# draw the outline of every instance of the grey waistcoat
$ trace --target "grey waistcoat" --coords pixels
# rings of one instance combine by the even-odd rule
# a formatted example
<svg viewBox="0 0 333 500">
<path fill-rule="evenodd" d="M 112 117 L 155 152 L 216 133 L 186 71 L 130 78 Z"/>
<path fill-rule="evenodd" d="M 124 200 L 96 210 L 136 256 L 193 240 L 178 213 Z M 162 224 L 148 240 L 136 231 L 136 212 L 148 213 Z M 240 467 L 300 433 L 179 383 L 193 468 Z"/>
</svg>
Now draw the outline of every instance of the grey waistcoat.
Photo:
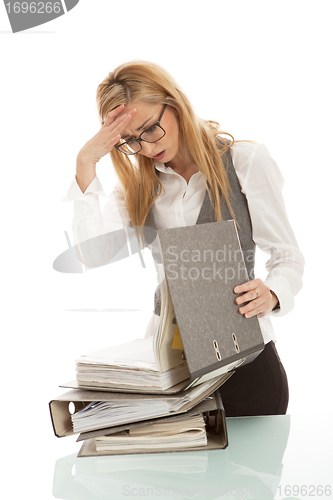
<svg viewBox="0 0 333 500">
<path fill-rule="evenodd" d="M 254 279 L 255 249 L 255 244 L 252 238 L 252 226 L 246 197 L 241 191 L 240 185 L 233 165 L 230 151 L 229 149 L 225 155 L 225 165 L 232 192 L 230 198 L 230 202 L 235 215 L 238 226 L 237 228 L 248 274 L 250 280 Z M 211 202 L 207 191 L 204 199 L 196 224 L 210 223 L 215 221 L 214 211 L 214 207 Z M 225 202 L 221 197 L 221 210 L 222 220 L 228 220 L 232 219 L 229 209 Z M 159 315 L 161 306 L 160 297 L 160 291 L 158 287 L 155 293 L 154 313 Z M 156 228 L 155 222 L 152 209 L 151 209 L 147 216 L 145 226 Z"/>
</svg>

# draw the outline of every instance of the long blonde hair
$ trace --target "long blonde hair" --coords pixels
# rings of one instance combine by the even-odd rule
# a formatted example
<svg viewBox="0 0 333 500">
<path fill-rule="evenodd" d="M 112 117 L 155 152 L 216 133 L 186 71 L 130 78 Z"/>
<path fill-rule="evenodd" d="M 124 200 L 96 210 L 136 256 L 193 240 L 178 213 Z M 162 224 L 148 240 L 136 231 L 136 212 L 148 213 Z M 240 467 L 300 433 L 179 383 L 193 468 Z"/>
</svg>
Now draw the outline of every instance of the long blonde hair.
<svg viewBox="0 0 333 500">
<path fill-rule="evenodd" d="M 196 116 L 187 98 L 172 77 L 159 65 L 148 62 L 137 60 L 120 65 L 104 79 L 97 89 L 97 103 L 101 124 L 105 121 L 108 112 L 122 104 L 126 105 L 139 100 L 147 101 L 151 103 L 166 104 L 174 108 L 179 116 L 179 142 L 181 151 L 187 159 L 194 162 L 202 174 L 207 187 L 211 202 L 215 204 L 215 220 L 221 220 L 220 193 L 227 204 L 232 216 L 234 216 L 229 199 L 231 189 L 223 160 L 223 156 L 234 142 L 234 138 L 230 134 L 220 131 L 218 122 L 204 121 Z M 110 154 L 115 171 L 122 187 L 128 212 L 132 225 L 136 227 L 143 227 L 150 208 L 162 192 L 162 186 L 155 171 L 153 159 L 140 155 L 130 158 L 114 148 Z M 221 137 L 217 138 L 218 134 L 226 134 L 232 138 L 230 142 Z"/>
</svg>

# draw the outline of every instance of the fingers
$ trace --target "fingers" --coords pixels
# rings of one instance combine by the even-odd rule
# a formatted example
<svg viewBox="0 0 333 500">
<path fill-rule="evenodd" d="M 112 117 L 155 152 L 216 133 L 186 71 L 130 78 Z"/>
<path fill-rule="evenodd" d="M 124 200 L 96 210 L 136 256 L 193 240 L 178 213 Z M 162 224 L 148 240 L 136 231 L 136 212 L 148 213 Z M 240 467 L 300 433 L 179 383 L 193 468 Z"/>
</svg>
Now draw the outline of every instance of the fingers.
<svg viewBox="0 0 333 500">
<path fill-rule="evenodd" d="M 238 286 L 234 289 L 235 294 L 236 293 L 243 293 L 243 295 L 237 298 L 236 301 L 237 304 L 241 304 L 249 301 L 253 301 L 258 298 L 259 292 L 263 285 L 264 287 L 262 280 L 258 279 L 256 279 Z"/>
<path fill-rule="evenodd" d="M 123 105 L 119 105 L 121 106 L 118 106 L 107 114 L 107 116 L 103 126 L 108 126 L 114 121 L 117 116 L 118 115 L 123 111 L 125 106 Z"/>
<path fill-rule="evenodd" d="M 256 279 L 251 281 L 250 281 L 236 287 L 235 286 L 234 292 L 236 293 L 240 293 L 245 292 L 256 289 L 256 287 L 263 285 L 263 283 L 261 279 Z"/>
<path fill-rule="evenodd" d="M 272 296 L 269 287 L 264 284 L 261 279 L 256 279 L 239 286 L 234 289 L 235 293 L 243 293 L 243 295 L 235 299 L 237 305 L 245 304 L 239 308 L 239 312 L 247 318 L 257 315 L 261 317 L 271 311 L 271 302 Z"/>
<path fill-rule="evenodd" d="M 123 113 L 125 106 L 121 105 L 109 112 L 107 116 L 104 124 L 100 129 L 81 149 L 79 153 L 81 159 L 81 163 L 85 165 L 93 164 L 94 165 L 104 156 L 109 153 L 121 138 L 122 133 L 136 112 L 135 108 L 128 112 Z"/>
<path fill-rule="evenodd" d="M 130 111 L 124 115 L 120 115 L 124 111 L 125 105 L 121 105 L 108 113 L 107 117 L 103 126 L 103 128 L 108 128 L 110 132 L 114 132 L 117 134 L 121 133 L 129 123 L 136 112 L 135 108 Z"/>
<path fill-rule="evenodd" d="M 239 313 L 244 315 L 245 318 L 249 318 L 255 315 L 259 315 L 261 313 L 265 313 L 265 315 L 268 311 L 268 302 L 263 297 L 259 297 L 258 299 L 250 301 L 248 304 L 239 308 Z"/>
<path fill-rule="evenodd" d="M 124 116 L 119 116 L 110 126 L 110 130 L 111 128 L 113 133 L 114 132 L 120 135 L 129 123 L 136 112 L 136 109 L 134 109 Z"/>
<path fill-rule="evenodd" d="M 124 106 L 122 105 L 109 112 L 104 124 L 101 129 L 97 135 L 98 139 L 98 144 L 102 147 L 99 150 L 99 155 L 103 157 L 106 153 L 111 151 L 121 138 L 122 133 L 129 123 L 136 112 L 135 108 L 125 114 L 121 114 L 124 110 Z"/>
</svg>

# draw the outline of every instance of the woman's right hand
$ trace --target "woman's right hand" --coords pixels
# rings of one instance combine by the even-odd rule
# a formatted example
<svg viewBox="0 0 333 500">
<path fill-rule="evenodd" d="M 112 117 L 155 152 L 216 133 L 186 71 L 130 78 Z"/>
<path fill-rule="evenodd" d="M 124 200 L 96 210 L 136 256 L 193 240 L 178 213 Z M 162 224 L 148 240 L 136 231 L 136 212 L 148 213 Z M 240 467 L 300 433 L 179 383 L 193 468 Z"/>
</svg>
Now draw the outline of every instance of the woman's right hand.
<svg viewBox="0 0 333 500">
<path fill-rule="evenodd" d="M 104 124 L 96 135 L 91 138 L 82 148 L 79 152 L 77 157 L 76 172 L 76 176 L 77 182 L 82 192 L 84 192 L 96 175 L 96 164 L 101 158 L 110 152 L 120 139 L 123 131 L 129 123 L 136 112 L 136 109 L 131 110 L 130 112 L 122 116 L 118 116 L 124 111 L 124 105 L 121 105 L 109 112 Z"/>
</svg>

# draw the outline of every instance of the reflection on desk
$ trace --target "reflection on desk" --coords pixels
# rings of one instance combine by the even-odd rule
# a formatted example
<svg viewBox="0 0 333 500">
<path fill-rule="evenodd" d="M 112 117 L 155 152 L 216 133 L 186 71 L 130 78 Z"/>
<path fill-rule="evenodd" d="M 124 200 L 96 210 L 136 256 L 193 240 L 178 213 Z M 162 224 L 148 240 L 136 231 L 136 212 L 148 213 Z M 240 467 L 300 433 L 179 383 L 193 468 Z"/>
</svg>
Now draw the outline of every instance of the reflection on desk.
<svg viewBox="0 0 333 500">
<path fill-rule="evenodd" d="M 221 498 L 273 500 L 281 479 L 283 455 L 287 445 L 290 428 L 290 415 L 283 416 L 227 418 L 227 424 L 229 439 L 229 447 L 224 450 L 151 454 L 85 458 L 78 458 L 75 454 L 58 460 L 55 465 L 53 495 L 57 498 L 63 499 L 84 500 L 137 498 L 160 498 L 195 499 L 205 500 Z"/>
</svg>

